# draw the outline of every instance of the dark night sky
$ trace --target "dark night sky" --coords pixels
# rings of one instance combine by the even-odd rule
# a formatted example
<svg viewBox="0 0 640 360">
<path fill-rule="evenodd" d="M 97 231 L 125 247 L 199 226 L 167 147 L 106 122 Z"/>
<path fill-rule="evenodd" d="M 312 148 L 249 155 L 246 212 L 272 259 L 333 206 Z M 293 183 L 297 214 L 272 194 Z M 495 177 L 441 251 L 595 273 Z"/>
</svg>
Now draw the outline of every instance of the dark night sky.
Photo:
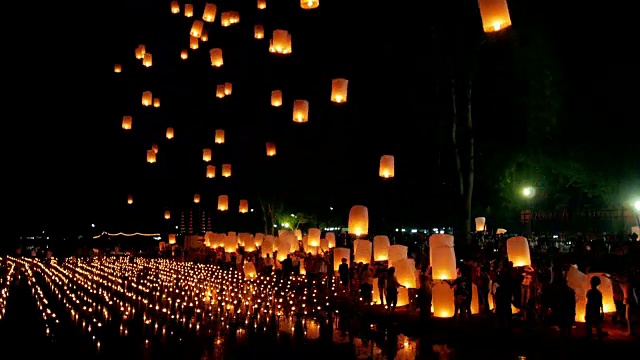
<svg viewBox="0 0 640 360">
<path fill-rule="evenodd" d="M 415 1 L 390 2 L 391 6 L 323 0 L 320 9 L 308 12 L 299 9 L 298 1 L 269 1 L 268 10 L 256 10 L 256 0 L 217 1 L 218 10 L 239 10 L 240 24 L 221 29 L 218 17 L 209 27 L 209 40 L 185 62 L 179 59 L 180 50 L 188 46 L 188 34 L 193 19 L 200 16 L 204 2 L 196 1 L 195 18 L 169 14 L 169 0 L 117 0 L 83 4 L 70 3 L 45 5 L 15 33 L 7 52 L 12 68 L 5 68 L 10 93 L 5 115 L 4 162 L 8 164 L 5 206 L 14 228 L 33 232 L 42 229 L 73 229 L 94 222 L 116 232 L 126 217 L 161 219 L 163 208 L 177 209 L 191 201 L 194 193 L 201 193 L 205 203 L 212 203 L 218 194 L 230 193 L 232 209 L 241 197 L 257 208 L 256 196 L 267 188 L 298 209 L 335 207 L 346 215 L 351 205 L 360 203 L 378 211 L 407 212 L 409 223 L 430 224 L 426 219 L 438 221 L 450 203 L 447 159 L 439 168 L 438 161 L 449 155 L 439 153 L 440 132 L 434 102 L 432 54 L 424 39 L 428 22 L 425 12 L 435 8 Z M 518 30 L 518 18 L 546 29 L 550 46 L 564 73 L 567 102 L 571 116 L 582 124 L 575 134 L 589 140 L 604 120 L 609 127 L 626 126 L 634 120 L 630 102 L 637 100 L 637 70 L 632 68 L 625 21 L 613 32 L 597 22 L 595 9 L 560 8 L 556 1 L 511 1 L 513 26 Z M 253 40 L 252 29 L 257 22 L 265 26 L 267 37 L 275 27 L 288 30 L 294 35 L 293 55 L 279 58 L 267 52 L 268 40 Z M 206 143 L 214 150 L 214 166 L 228 161 L 234 166 L 232 179 L 205 181 L 201 152 Z M 329 101 L 331 78 L 349 78 L 349 103 L 337 106 Z M 382 154 L 395 154 L 397 178 L 390 185 L 377 178 L 378 160 Z M 290 120 L 293 97 L 310 100 L 310 123 L 296 124 Z M 134 56 L 134 48 L 143 43 L 153 55 L 154 66 L 146 70 Z M 143 90 L 152 90 L 162 101 L 161 109 L 142 108 L 139 101 Z M 225 67 L 213 70 L 208 62 L 208 48 L 220 47 L 224 50 Z M 235 94 L 222 100 L 214 98 L 215 84 L 233 81 Z M 269 107 L 269 93 L 276 87 L 285 91 L 285 105 L 279 109 Z M 144 152 L 155 142 L 160 146 L 157 165 L 146 164 Z M 495 121 L 507 138 L 518 137 L 517 126 L 504 126 L 507 115 Z M 220 146 L 213 145 L 213 132 L 218 127 L 227 131 L 227 144 Z M 120 126 L 124 114 L 134 115 L 134 131 L 125 133 Z M 264 147 L 268 139 L 277 142 L 278 156 L 266 159 Z M 167 126 L 176 127 L 176 139 L 170 144 L 162 137 Z M 126 193 L 135 194 L 136 213 L 126 206 Z M 123 73 L 113 74 L 113 63 L 123 63 Z M 22 9 L 28 15 L 34 9 Z"/>
</svg>

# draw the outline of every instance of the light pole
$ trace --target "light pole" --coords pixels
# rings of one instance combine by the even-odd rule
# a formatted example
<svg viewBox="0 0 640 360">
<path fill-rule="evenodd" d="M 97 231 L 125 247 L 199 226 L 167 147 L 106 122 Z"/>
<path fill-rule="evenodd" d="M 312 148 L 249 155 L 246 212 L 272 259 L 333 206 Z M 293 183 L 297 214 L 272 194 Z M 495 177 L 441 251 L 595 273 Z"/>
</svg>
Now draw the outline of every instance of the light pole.
<svg viewBox="0 0 640 360">
<path fill-rule="evenodd" d="M 529 215 L 528 219 L 526 216 L 527 211 L 525 209 L 525 229 L 524 233 L 525 237 L 530 238 L 532 234 L 532 229 L 533 215 L 534 217 L 533 210 L 533 201 L 535 194 L 535 188 L 529 186 L 522 189 L 522 194 L 525 198 L 529 200 L 528 207 L 529 207 L 528 211 Z"/>
</svg>

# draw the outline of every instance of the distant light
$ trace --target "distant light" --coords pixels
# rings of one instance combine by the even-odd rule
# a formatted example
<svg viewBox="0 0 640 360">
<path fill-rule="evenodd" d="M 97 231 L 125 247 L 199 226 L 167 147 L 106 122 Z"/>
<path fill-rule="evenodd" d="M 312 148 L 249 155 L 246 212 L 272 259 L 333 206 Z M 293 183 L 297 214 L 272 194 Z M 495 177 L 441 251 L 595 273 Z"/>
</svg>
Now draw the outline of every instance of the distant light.
<svg viewBox="0 0 640 360">
<path fill-rule="evenodd" d="M 254 209 L 250 209 L 250 212 L 254 212 Z"/>
<path fill-rule="evenodd" d="M 95 224 L 91 224 L 91 227 L 94 228 L 95 228 Z"/>
<path fill-rule="evenodd" d="M 398 232 L 399 230 L 400 229 L 396 228 L 395 231 Z"/>
<path fill-rule="evenodd" d="M 640 211 L 640 200 L 637 200 L 634 204 L 634 208 L 638 211 Z"/>
<path fill-rule="evenodd" d="M 412 228 L 411 233 L 416 233 L 419 231 L 417 229 L 413 229 Z"/>
<path fill-rule="evenodd" d="M 530 197 L 534 196 L 535 190 L 534 188 L 530 187 L 525 187 L 523 190 L 523 195 L 526 197 Z"/>
<path fill-rule="evenodd" d="M 333 207 L 329 207 L 330 210 L 334 210 L 334 208 Z"/>
<path fill-rule="evenodd" d="M 405 232 L 407 230 L 403 228 L 402 230 L 401 228 L 401 232 Z"/>
</svg>

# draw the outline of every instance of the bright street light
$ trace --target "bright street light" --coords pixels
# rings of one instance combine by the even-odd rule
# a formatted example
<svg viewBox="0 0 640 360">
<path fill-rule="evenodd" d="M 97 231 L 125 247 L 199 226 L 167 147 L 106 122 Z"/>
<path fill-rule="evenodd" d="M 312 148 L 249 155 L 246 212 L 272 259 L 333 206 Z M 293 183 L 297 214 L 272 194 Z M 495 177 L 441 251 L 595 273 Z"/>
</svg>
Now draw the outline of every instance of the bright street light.
<svg viewBox="0 0 640 360">
<path fill-rule="evenodd" d="M 634 206 L 635 209 L 640 212 L 640 200 L 636 200 L 638 201 L 635 201 Z"/>
<path fill-rule="evenodd" d="M 526 197 L 531 197 L 533 196 L 535 192 L 534 188 L 530 187 L 525 187 L 523 190 L 523 195 Z"/>
</svg>

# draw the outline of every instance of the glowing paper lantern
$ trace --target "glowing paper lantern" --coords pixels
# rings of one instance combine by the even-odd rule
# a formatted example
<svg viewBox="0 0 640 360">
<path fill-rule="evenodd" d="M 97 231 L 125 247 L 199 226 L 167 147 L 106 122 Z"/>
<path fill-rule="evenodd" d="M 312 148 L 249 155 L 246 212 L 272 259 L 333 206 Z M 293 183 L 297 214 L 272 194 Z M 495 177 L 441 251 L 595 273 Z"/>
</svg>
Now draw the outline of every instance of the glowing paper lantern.
<svg viewBox="0 0 640 360">
<path fill-rule="evenodd" d="M 332 79 L 331 101 L 337 103 L 343 103 L 347 101 L 348 84 L 348 80 L 342 78 Z"/>
<path fill-rule="evenodd" d="M 432 259 L 432 276 L 434 280 L 453 280 L 457 278 L 456 258 L 454 248 L 452 247 L 438 247 L 434 248 L 430 248 Z"/>
<path fill-rule="evenodd" d="M 152 91 L 144 91 L 142 95 L 142 105 L 145 106 L 151 106 L 153 101 Z"/>
<path fill-rule="evenodd" d="M 276 146 L 274 142 L 267 142 L 266 145 L 266 155 L 270 157 L 276 155 Z"/>
<path fill-rule="evenodd" d="M 575 322 L 585 322 L 586 298 L 586 294 L 588 289 L 590 288 L 589 283 L 589 277 L 585 274 L 579 271 L 576 265 L 572 265 L 567 272 L 566 277 L 568 286 L 572 288 L 576 295 L 576 305 L 575 312 L 576 310 Z M 603 301 L 604 304 L 604 298 Z"/>
<path fill-rule="evenodd" d="M 215 4 L 210 3 L 206 3 L 205 6 L 203 14 L 203 20 L 210 23 L 214 21 L 216 16 L 217 8 Z"/>
<path fill-rule="evenodd" d="M 320 1 L 318 0 L 300 0 L 300 5 L 302 9 L 308 10 L 317 8 L 320 5 Z"/>
<path fill-rule="evenodd" d="M 527 266 L 531 266 L 530 251 L 528 240 L 524 237 L 518 236 L 509 238 L 506 243 L 508 260 L 513 263 L 514 266 L 518 267 Z"/>
<path fill-rule="evenodd" d="M 123 116 L 122 125 L 122 129 L 127 130 L 131 130 L 132 128 L 132 116 Z"/>
<path fill-rule="evenodd" d="M 198 203 L 200 203 L 200 194 L 195 194 L 193 200 L 193 202 L 197 204 Z"/>
<path fill-rule="evenodd" d="M 127 203 L 130 204 L 128 205 L 133 204 L 133 197 L 130 193 L 127 197 Z"/>
<path fill-rule="evenodd" d="M 600 272 L 596 272 L 587 274 L 587 284 L 585 284 L 585 288 L 590 288 L 590 284 L 591 278 L 597 276 L 601 279 L 601 283 L 598 288 L 602 294 L 603 306 L 603 313 L 613 313 L 616 311 L 615 304 L 613 298 L 613 284 L 609 274 Z"/>
<path fill-rule="evenodd" d="M 193 17 L 193 5 L 191 4 L 185 4 L 184 7 L 184 13 L 185 17 Z"/>
<path fill-rule="evenodd" d="M 176 244 L 176 234 L 169 234 L 168 237 L 168 243 L 169 245 L 173 245 Z"/>
<path fill-rule="evenodd" d="M 257 275 L 256 268 L 255 270 L 255 265 L 251 262 L 245 262 L 243 266 L 243 271 L 245 278 L 255 278 Z"/>
<path fill-rule="evenodd" d="M 235 11 L 228 11 L 226 12 L 222 12 L 221 15 L 221 24 L 223 27 L 227 27 L 231 25 L 239 23 L 240 19 L 239 13 Z"/>
<path fill-rule="evenodd" d="M 294 100 L 293 111 L 293 121 L 299 123 L 303 123 L 308 122 L 309 102 L 306 100 Z"/>
<path fill-rule="evenodd" d="M 257 0 L 257 8 L 263 10 L 261 9 L 266 9 L 267 5 L 266 0 Z"/>
<path fill-rule="evenodd" d="M 394 163 L 394 156 L 392 155 L 383 155 L 380 160 L 379 172 L 379 176 L 386 179 L 388 178 L 392 178 L 395 176 Z"/>
<path fill-rule="evenodd" d="M 152 54 L 147 52 L 147 53 L 144 54 L 143 61 L 143 66 L 147 67 L 151 67 L 153 63 L 153 61 Z"/>
<path fill-rule="evenodd" d="M 184 49 L 182 51 L 181 49 L 180 57 L 183 61 L 184 60 L 188 59 L 188 50 Z"/>
<path fill-rule="evenodd" d="M 152 149 L 148 150 L 147 150 L 146 154 L 147 162 L 150 163 L 156 163 L 156 152 Z"/>
<path fill-rule="evenodd" d="M 508 233 L 507 232 L 507 230 L 502 228 L 498 228 L 496 231 L 496 235 L 500 235 Z"/>
<path fill-rule="evenodd" d="M 214 165 L 208 165 L 206 168 L 206 177 L 209 178 L 215 178 L 215 175 L 216 169 Z"/>
<path fill-rule="evenodd" d="M 263 253 L 273 253 L 275 250 L 275 237 L 272 235 L 265 235 L 262 242 L 261 249 Z"/>
<path fill-rule="evenodd" d="M 497 32 L 511 26 L 511 21 L 508 7 L 507 0 L 479 0 L 478 2 L 484 31 L 487 33 Z"/>
<path fill-rule="evenodd" d="M 368 264 L 371 262 L 372 252 L 372 242 L 368 240 L 354 240 L 353 246 L 354 250 L 354 263 L 359 263 Z"/>
<path fill-rule="evenodd" d="M 141 60 L 144 58 L 144 54 L 146 53 L 146 46 L 142 44 L 135 49 L 135 55 L 136 59 Z"/>
<path fill-rule="evenodd" d="M 275 251 L 278 251 L 276 258 L 280 261 L 284 260 L 291 251 L 292 246 L 294 239 L 293 235 L 285 233 L 280 235 L 276 238 L 275 245 Z"/>
<path fill-rule="evenodd" d="M 168 220 L 168 218 L 169 220 L 171 216 L 170 214 L 170 210 L 165 210 L 164 213 L 164 218 Z"/>
<path fill-rule="evenodd" d="M 200 38 L 201 41 L 204 42 L 208 41 L 208 32 L 205 30 L 203 30 L 201 35 Z"/>
<path fill-rule="evenodd" d="M 231 164 L 222 164 L 222 176 L 225 177 L 230 177 L 231 175 Z"/>
<path fill-rule="evenodd" d="M 202 34 L 204 26 L 204 24 L 202 20 L 194 20 L 190 31 L 190 35 L 197 38 L 200 38 Z"/>
<path fill-rule="evenodd" d="M 224 98 L 225 96 L 225 89 L 224 84 L 220 84 L 216 86 L 216 97 L 219 98 Z"/>
<path fill-rule="evenodd" d="M 331 249 L 336 247 L 336 241 L 335 234 L 331 232 L 325 234 L 325 238 L 327 241 L 327 246 L 330 250 Z"/>
<path fill-rule="evenodd" d="M 193 50 L 197 50 L 199 47 L 199 39 L 195 37 L 191 36 L 190 35 L 189 47 Z"/>
<path fill-rule="evenodd" d="M 156 144 L 152 144 L 151 150 L 152 150 L 157 154 L 159 150 L 159 146 Z"/>
<path fill-rule="evenodd" d="M 393 266 L 394 263 L 400 260 L 405 259 L 408 257 L 408 247 L 404 245 L 400 245 L 396 244 L 395 245 L 391 245 L 388 249 L 388 263 L 389 267 Z"/>
<path fill-rule="evenodd" d="M 408 290 L 407 288 L 398 288 L 398 299 L 396 307 L 401 307 L 405 306 L 410 305 L 410 300 Z M 374 288 L 376 287 L 378 286 L 374 286 Z"/>
<path fill-rule="evenodd" d="M 115 64 L 114 67 L 114 73 L 121 73 L 122 69 L 122 65 L 120 64 Z"/>
<path fill-rule="evenodd" d="M 477 217 L 476 219 L 475 217 L 475 222 L 476 232 L 482 232 L 486 231 L 486 218 L 484 217 Z"/>
<path fill-rule="evenodd" d="M 348 233 L 357 237 L 367 235 L 368 231 L 369 220 L 368 211 L 367 207 L 360 205 L 355 205 L 350 209 L 348 221 Z"/>
<path fill-rule="evenodd" d="M 317 228 L 309 228 L 308 233 L 308 245 L 313 246 L 320 246 L 321 230 Z"/>
<path fill-rule="evenodd" d="M 288 33 L 288 31 L 280 29 L 276 29 L 273 33 L 272 39 L 270 41 L 269 51 L 273 53 L 281 54 L 286 55 L 291 53 L 292 49 L 291 34 Z"/>
<path fill-rule="evenodd" d="M 239 207 L 239 213 L 248 213 L 249 209 L 248 205 L 248 201 L 246 200 L 240 200 Z"/>
<path fill-rule="evenodd" d="M 256 24 L 254 27 L 254 38 L 257 39 L 264 39 L 265 35 L 264 28 L 261 24 Z"/>
<path fill-rule="evenodd" d="M 160 107 L 160 99 L 158 98 L 154 98 L 153 101 L 153 107 L 157 107 L 156 108 Z"/>
<path fill-rule="evenodd" d="M 235 233 L 231 232 L 225 236 L 224 239 L 224 243 L 223 245 L 225 252 L 235 252 L 237 249 L 237 237 Z"/>
<path fill-rule="evenodd" d="M 174 14 L 178 14 L 180 11 L 180 6 L 178 1 L 172 1 L 171 4 L 171 13 Z"/>
<path fill-rule="evenodd" d="M 222 49 L 218 48 L 214 48 L 210 50 L 210 55 L 211 63 L 213 67 L 220 67 L 224 64 L 222 52 Z"/>
<path fill-rule="evenodd" d="M 455 301 L 454 292 L 453 288 L 446 283 L 435 283 L 432 288 L 432 301 L 434 313 L 434 317 L 443 318 L 452 318 L 455 314 Z"/>
<path fill-rule="evenodd" d="M 223 144 L 225 141 L 225 131 L 221 129 L 217 129 L 216 131 L 215 129 L 215 143 L 218 144 Z"/>
<path fill-rule="evenodd" d="M 390 245 L 390 241 L 388 236 L 383 235 L 379 235 L 374 237 L 373 242 L 373 255 L 374 261 L 386 261 L 389 257 L 388 253 Z"/>
<path fill-rule="evenodd" d="M 226 82 L 224 85 L 224 92 L 226 96 L 231 95 L 232 93 L 232 83 L 230 82 Z"/>
<path fill-rule="evenodd" d="M 396 276 L 398 283 L 407 287 L 408 288 L 415 288 L 419 287 L 419 283 L 416 278 L 416 272 L 415 263 L 414 259 L 409 259 L 407 258 L 394 262 L 393 266 L 396 271 Z"/>
<path fill-rule="evenodd" d="M 220 211 L 227 211 L 229 207 L 229 200 L 227 195 L 220 195 L 218 198 L 218 204 L 217 209 Z"/>
<path fill-rule="evenodd" d="M 342 258 L 347 259 L 347 264 L 350 264 L 351 252 L 349 248 L 333 248 L 333 254 L 334 270 L 336 273 L 339 269 L 340 264 L 342 263 Z"/>
<path fill-rule="evenodd" d="M 471 309 L 471 314 L 474 315 L 479 313 L 480 312 L 479 299 L 477 286 L 474 282 L 474 284 L 472 284 L 472 288 Z"/>
<path fill-rule="evenodd" d="M 203 161 L 208 162 L 210 162 L 212 159 L 212 151 L 210 148 L 207 148 L 203 149 L 203 158 L 202 156 Z"/>
</svg>

